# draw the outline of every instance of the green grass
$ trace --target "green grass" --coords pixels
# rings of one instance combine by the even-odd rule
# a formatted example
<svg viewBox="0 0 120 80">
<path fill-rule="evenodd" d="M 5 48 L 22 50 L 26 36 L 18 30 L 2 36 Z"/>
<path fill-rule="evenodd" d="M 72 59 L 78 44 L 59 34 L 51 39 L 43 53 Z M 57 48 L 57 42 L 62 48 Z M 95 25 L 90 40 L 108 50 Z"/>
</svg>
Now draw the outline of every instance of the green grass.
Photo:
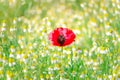
<svg viewBox="0 0 120 80">
<path fill-rule="evenodd" d="M 15 80 L 101 80 L 99 79 L 106 80 L 117 80 L 117 78 L 120 78 L 120 22 L 120 14 L 119 16 L 120 10 L 120 1 L 118 0 L 104 1 L 106 0 L 98 0 L 94 1 L 90 0 L 63 0 L 59 1 L 55 0 L 50 0 L 46 1 L 42 0 L 1 0 L 0 3 L 0 80 L 10 80 L 8 79 Z M 70 45 L 63 48 L 59 47 L 52 46 L 52 45 L 48 39 L 48 36 L 51 31 L 60 26 L 69 28 L 75 32 L 76 36 L 75 42 Z"/>
</svg>

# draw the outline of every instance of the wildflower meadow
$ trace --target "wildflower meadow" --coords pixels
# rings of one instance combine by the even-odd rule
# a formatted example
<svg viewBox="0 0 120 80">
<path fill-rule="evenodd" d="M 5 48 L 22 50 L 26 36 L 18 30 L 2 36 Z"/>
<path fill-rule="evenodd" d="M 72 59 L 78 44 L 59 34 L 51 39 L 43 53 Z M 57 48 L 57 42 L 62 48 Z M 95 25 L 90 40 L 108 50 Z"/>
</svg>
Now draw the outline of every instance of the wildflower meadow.
<svg viewBox="0 0 120 80">
<path fill-rule="evenodd" d="M 0 80 L 120 80 L 120 0 L 0 0 Z"/>
</svg>

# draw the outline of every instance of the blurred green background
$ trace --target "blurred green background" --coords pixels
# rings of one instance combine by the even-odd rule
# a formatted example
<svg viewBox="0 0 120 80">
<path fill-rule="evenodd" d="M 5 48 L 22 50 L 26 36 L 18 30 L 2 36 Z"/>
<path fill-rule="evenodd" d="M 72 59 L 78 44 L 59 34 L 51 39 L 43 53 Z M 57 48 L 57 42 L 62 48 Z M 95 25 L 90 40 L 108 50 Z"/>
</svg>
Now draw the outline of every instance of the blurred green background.
<svg viewBox="0 0 120 80">
<path fill-rule="evenodd" d="M 115 80 L 120 78 L 120 20 L 120 0 L 0 0 L 0 80 Z M 63 48 L 63 50 L 59 47 L 52 46 L 48 38 L 49 33 L 58 27 L 66 27 L 74 31 L 76 35 L 76 39 L 74 43 L 70 45 Z"/>
</svg>

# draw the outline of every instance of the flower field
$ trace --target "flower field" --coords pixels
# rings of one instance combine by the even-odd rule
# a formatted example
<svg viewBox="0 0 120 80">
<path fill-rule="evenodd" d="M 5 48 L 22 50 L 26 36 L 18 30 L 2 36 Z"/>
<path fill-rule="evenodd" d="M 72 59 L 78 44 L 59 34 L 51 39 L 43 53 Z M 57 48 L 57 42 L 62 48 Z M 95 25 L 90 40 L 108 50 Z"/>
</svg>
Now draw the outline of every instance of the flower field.
<svg viewBox="0 0 120 80">
<path fill-rule="evenodd" d="M 0 80 L 119 80 L 120 78 L 120 0 L 0 0 Z M 62 27 L 68 31 L 71 30 L 70 32 L 66 33 L 68 37 L 61 35 L 57 39 L 55 35 L 60 34 L 55 31 L 53 35 L 52 41 L 58 41 L 53 45 L 49 39 L 50 33 L 58 27 Z M 61 44 L 58 46 L 53 46 L 58 44 L 59 42 Z"/>
</svg>

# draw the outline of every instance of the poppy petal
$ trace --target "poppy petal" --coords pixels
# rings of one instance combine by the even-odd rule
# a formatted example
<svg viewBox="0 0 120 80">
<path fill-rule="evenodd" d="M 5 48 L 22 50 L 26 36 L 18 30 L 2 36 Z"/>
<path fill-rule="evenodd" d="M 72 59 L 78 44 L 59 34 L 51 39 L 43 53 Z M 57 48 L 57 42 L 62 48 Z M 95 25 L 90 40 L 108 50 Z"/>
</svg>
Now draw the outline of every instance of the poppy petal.
<svg viewBox="0 0 120 80">
<path fill-rule="evenodd" d="M 51 32 L 49 36 L 49 40 L 51 40 L 52 44 L 55 46 L 63 46 L 70 45 L 74 40 L 76 36 L 73 31 L 67 28 L 65 28 L 59 27 L 61 28 L 56 28 L 55 30 Z"/>
</svg>

